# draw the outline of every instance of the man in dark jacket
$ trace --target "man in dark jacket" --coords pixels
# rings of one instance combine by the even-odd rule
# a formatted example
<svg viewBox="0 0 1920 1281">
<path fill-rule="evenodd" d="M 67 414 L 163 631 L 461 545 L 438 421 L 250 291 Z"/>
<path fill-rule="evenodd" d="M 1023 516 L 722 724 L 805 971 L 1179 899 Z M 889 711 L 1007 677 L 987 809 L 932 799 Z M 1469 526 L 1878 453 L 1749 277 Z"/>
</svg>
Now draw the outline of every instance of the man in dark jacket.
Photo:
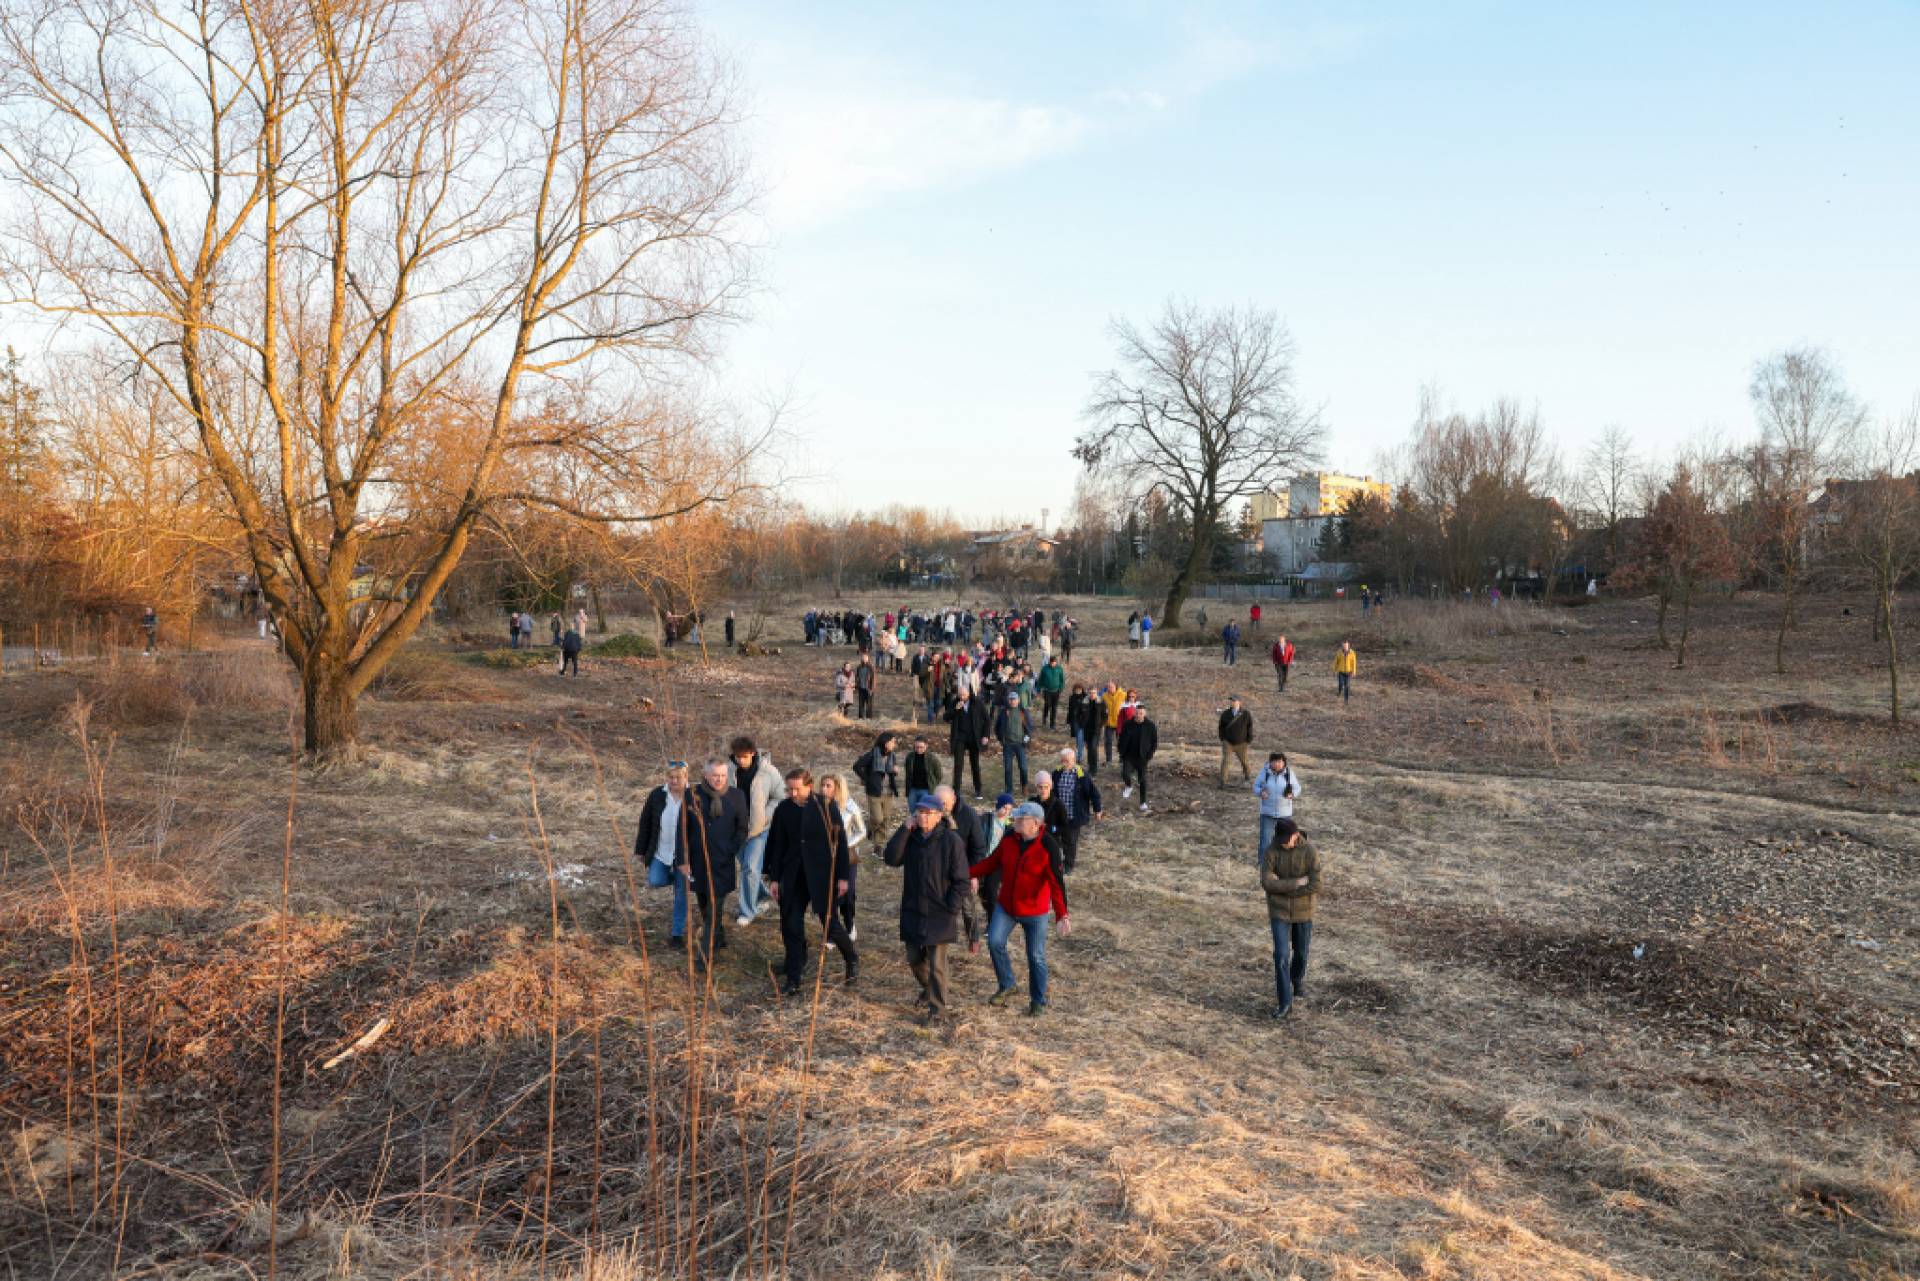
<svg viewBox="0 0 1920 1281">
<path fill-rule="evenodd" d="M 934 797 L 940 804 L 944 820 L 961 838 L 965 855 L 970 863 L 983 860 L 990 851 L 988 824 L 977 811 L 960 800 L 952 787 L 943 785 L 935 788 Z M 973 897 L 969 897 L 961 913 L 971 953 L 976 952 L 984 931 L 984 923 L 992 901 L 983 885 L 980 898 L 985 905 L 985 912 L 976 912 Z"/>
<path fill-rule="evenodd" d="M 1130 797 L 1136 783 L 1140 792 L 1140 814 L 1148 813 L 1147 767 L 1157 748 L 1157 726 L 1150 720 L 1145 703 L 1138 703 L 1134 712 L 1120 731 L 1118 747 L 1120 756 L 1124 798 Z"/>
<path fill-rule="evenodd" d="M 1253 722 L 1250 712 L 1246 710 L 1240 696 L 1230 696 L 1228 707 L 1219 710 L 1218 735 L 1222 746 L 1221 751 L 1219 788 L 1223 790 L 1228 787 L 1228 772 L 1230 760 L 1237 757 L 1245 783 L 1252 781 L 1247 751 L 1253 736 Z"/>
<path fill-rule="evenodd" d="M 1071 747 L 1060 751 L 1060 765 L 1053 775 L 1053 793 L 1064 820 L 1054 830 L 1063 854 L 1063 871 L 1070 874 L 1075 866 L 1079 841 L 1083 830 L 1087 825 L 1103 817 L 1101 797 L 1091 772 L 1079 766 L 1076 751 Z"/>
<path fill-rule="evenodd" d="M 1027 746 L 1033 729 L 1030 713 L 1020 703 L 1018 691 L 1009 690 L 995 717 L 994 732 L 1001 746 L 1003 757 L 1004 790 L 1014 791 L 1014 769 L 1017 761 L 1019 776 L 1019 785 L 1023 790 L 1029 782 Z"/>
<path fill-rule="evenodd" d="M 722 757 L 707 761 L 702 778 L 688 793 L 680 811 L 679 861 L 685 870 L 687 884 L 699 907 L 703 930 L 695 950 L 698 964 L 709 965 L 713 952 L 726 946 L 726 936 L 720 915 L 725 896 L 736 887 L 737 856 L 746 843 L 750 812 L 745 794 L 729 785 L 727 763 Z"/>
<path fill-rule="evenodd" d="M 579 656 L 583 647 L 583 639 L 578 631 L 570 628 L 565 632 L 560 643 L 562 659 L 559 674 L 566 675 L 569 671 L 577 678 L 579 674 Z"/>
<path fill-rule="evenodd" d="M 809 909 L 822 923 L 827 943 L 839 947 L 845 963 L 845 983 L 852 987 L 858 979 L 858 952 L 836 909 L 837 899 L 849 890 L 850 857 L 838 808 L 814 797 L 811 772 L 797 767 L 786 774 L 788 797 L 776 807 L 769 828 L 765 867 L 768 890 L 780 907 L 785 960 L 785 994 L 798 994 L 807 959 L 806 919 Z"/>
<path fill-rule="evenodd" d="M 1077 725 L 1083 746 L 1079 755 L 1090 777 L 1097 776 L 1103 736 L 1107 731 L 1107 709 L 1097 690 L 1089 690 L 1082 704 Z"/>
<path fill-rule="evenodd" d="M 1314 848 L 1306 842 L 1290 817 L 1276 821 L 1273 837 L 1262 857 L 1261 883 L 1267 899 L 1276 973 L 1277 1004 L 1272 1017 L 1283 1019 L 1289 1016 L 1293 1001 L 1303 993 L 1316 899 L 1321 887 L 1321 860 Z"/>
<path fill-rule="evenodd" d="M 874 708 L 874 693 L 876 677 L 876 669 L 873 665 L 870 654 L 863 648 L 857 665 L 854 671 L 854 685 L 858 705 L 857 716 L 862 719 L 872 719 Z"/>
<path fill-rule="evenodd" d="M 853 769 L 863 785 L 868 801 L 869 829 L 877 842 L 891 834 L 896 820 L 894 804 L 900 794 L 900 783 L 895 756 L 897 736 L 889 731 L 878 735 L 869 751 L 854 762 Z"/>
<path fill-rule="evenodd" d="M 991 727 L 986 710 L 963 683 L 953 706 L 946 715 L 950 728 L 950 753 L 954 759 L 953 770 L 956 784 L 962 780 L 962 761 L 970 761 L 975 799 L 983 799 L 980 769 L 980 750 L 987 741 Z"/>
<path fill-rule="evenodd" d="M 923 1022 L 929 1023 L 947 1014 L 947 950 L 958 939 L 962 915 L 972 894 L 967 857 L 959 834 L 944 824 L 940 801 L 927 795 L 916 802 L 910 823 L 901 827 L 888 842 L 882 854 L 887 865 L 904 868 L 900 914 L 900 932 L 910 968 L 922 988 Z"/>
</svg>

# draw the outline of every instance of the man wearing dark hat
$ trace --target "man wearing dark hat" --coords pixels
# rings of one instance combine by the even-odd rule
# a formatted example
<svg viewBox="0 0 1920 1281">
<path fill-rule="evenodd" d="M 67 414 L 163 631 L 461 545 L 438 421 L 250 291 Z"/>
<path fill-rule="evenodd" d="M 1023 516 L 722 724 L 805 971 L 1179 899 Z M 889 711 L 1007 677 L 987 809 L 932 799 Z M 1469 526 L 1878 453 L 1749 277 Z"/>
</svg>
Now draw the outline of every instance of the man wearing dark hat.
<svg viewBox="0 0 1920 1281">
<path fill-rule="evenodd" d="M 887 844 L 882 856 L 889 866 L 904 868 L 900 914 L 900 932 L 911 971 L 922 988 L 923 1024 L 945 1017 L 948 1010 L 947 951 L 959 936 L 961 915 L 972 891 L 967 857 L 960 834 L 945 824 L 941 802 L 929 794 L 915 801 L 910 822 L 899 829 Z"/>
<path fill-rule="evenodd" d="M 1294 999 L 1303 993 L 1316 899 L 1321 883 L 1321 861 L 1315 849 L 1304 839 L 1291 817 L 1276 820 L 1273 836 L 1262 858 L 1261 882 L 1267 898 L 1276 974 L 1277 1003 L 1272 1017 L 1282 1020 L 1290 1015 Z"/>
</svg>

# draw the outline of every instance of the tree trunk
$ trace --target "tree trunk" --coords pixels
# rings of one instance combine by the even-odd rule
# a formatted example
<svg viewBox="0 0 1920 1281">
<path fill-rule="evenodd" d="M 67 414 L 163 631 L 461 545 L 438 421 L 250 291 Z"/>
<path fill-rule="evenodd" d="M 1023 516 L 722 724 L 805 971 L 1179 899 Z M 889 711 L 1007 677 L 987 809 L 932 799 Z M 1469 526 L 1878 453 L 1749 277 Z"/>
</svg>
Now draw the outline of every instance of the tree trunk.
<svg viewBox="0 0 1920 1281">
<path fill-rule="evenodd" d="M 350 688 L 345 665 L 326 655 L 311 654 L 301 674 L 304 712 L 304 739 L 307 752 L 314 757 L 328 757 L 350 752 L 354 748 L 357 737 L 357 697 Z"/>
<path fill-rule="evenodd" d="M 1790 577 L 1786 582 L 1786 595 L 1780 623 L 1776 638 L 1776 674 L 1784 675 L 1786 671 L 1784 660 L 1784 647 L 1788 629 L 1792 620 L 1792 581 Z"/>
<path fill-rule="evenodd" d="M 1158 625 L 1173 630 L 1181 625 L 1181 610 L 1195 584 L 1201 576 L 1210 559 L 1212 539 L 1196 536 L 1191 545 L 1187 561 L 1177 573 L 1169 587 L 1163 610 L 1163 618 Z"/>
<path fill-rule="evenodd" d="M 1684 669 L 1688 641 L 1690 633 L 1690 611 L 1692 591 L 1692 586 L 1689 582 L 1682 591 L 1681 631 L 1677 656 L 1675 665 L 1676 669 Z"/>
<path fill-rule="evenodd" d="M 1657 637 L 1661 648 L 1671 648 L 1666 631 L 1666 622 L 1671 596 L 1671 589 L 1663 589 L 1657 593 Z"/>
<path fill-rule="evenodd" d="M 1899 677 L 1899 661 L 1897 633 L 1894 623 L 1894 599 L 1893 588 L 1890 583 L 1883 591 L 1882 599 L 1884 612 L 1885 632 L 1889 669 L 1890 707 L 1892 725 L 1897 731 L 1901 725 Z"/>
</svg>

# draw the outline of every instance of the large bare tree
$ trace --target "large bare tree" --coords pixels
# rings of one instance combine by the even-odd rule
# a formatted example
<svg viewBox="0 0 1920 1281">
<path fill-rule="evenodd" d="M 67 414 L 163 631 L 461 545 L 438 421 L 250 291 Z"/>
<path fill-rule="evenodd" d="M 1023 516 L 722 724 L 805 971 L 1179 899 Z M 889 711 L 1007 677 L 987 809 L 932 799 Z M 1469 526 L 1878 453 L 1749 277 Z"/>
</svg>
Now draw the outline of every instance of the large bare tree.
<svg viewBox="0 0 1920 1281">
<path fill-rule="evenodd" d="M 1579 503 L 1604 530 L 1608 569 L 1616 567 L 1621 559 L 1620 534 L 1622 522 L 1631 513 L 1642 465 L 1635 452 L 1632 439 L 1623 427 L 1614 424 L 1608 426 L 1586 453 L 1578 481 Z"/>
<path fill-rule="evenodd" d="M 17 210 L 2 265 L 11 298 L 111 337 L 174 409 L 220 491 L 303 680 L 307 747 L 325 754 L 354 742 L 357 697 L 420 625 L 484 515 L 499 502 L 569 507 L 565 495 L 522 487 L 560 469 L 515 461 L 562 453 L 609 476 L 622 501 L 575 518 L 648 521 L 686 438 L 663 439 L 647 401 L 737 300 L 745 271 L 731 232 L 741 189 L 724 74 L 673 0 L 11 0 L 0 8 L 0 175 Z"/>
<path fill-rule="evenodd" d="M 1786 633 L 1793 624 L 1796 598 L 1807 568 L 1812 511 L 1811 502 L 1838 457 L 1865 420 L 1865 410 L 1847 388 L 1837 368 L 1820 350 L 1802 347 L 1780 352 L 1757 365 L 1749 390 L 1762 438 L 1742 455 L 1749 485 L 1756 563 L 1781 587 L 1782 607 L 1776 642 L 1776 671 L 1784 674 Z"/>
<path fill-rule="evenodd" d="M 1192 539 L 1167 588 L 1161 625 L 1178 628 L 1183 604 L 1211 562 L 1216 531 L 1233 506 L 1318 459 L 1323 431 L 1318 415 L 1299 404 L 1294 385 L 1294 346 L 1288 330 L 1271 311 L 1239 307 L 1207 312 L 1189 304 L 1170 302 L 1148 331 L 1121 320 L 1112 326 L 1120 363 L 1097 378 L 1086 412 L 1092 426 L 1078 438 L 1073 454 L 1087 466 L 1114 474 L 1140 499 L 1159 493 L 1191 523 Z"/>
</svg>

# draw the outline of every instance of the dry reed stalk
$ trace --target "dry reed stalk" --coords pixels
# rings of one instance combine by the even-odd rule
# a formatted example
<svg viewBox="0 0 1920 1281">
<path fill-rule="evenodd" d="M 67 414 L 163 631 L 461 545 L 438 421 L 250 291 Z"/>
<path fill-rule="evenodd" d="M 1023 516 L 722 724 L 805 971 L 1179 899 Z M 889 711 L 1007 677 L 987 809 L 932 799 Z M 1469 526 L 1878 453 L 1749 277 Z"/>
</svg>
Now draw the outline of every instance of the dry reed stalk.
<svg viewBox="0 0 1920 1281">
<path fill-rule="evenodd" d="M 290 897 L 291 865 L 297 801 L 300 752 L 299 723 L 289 716 L 290 761 L 287 808 L 285 817 L 281 874 L 279 951 L 275 976 L 275 1031 L 274 1035 L 269 1174 L 268 1281 L 277 1276 L 277 1253 L 282 1151 L 282 1102 L 285 1032 L 287 967 L 291 949 L 291 916 Z"/>
</svg>

